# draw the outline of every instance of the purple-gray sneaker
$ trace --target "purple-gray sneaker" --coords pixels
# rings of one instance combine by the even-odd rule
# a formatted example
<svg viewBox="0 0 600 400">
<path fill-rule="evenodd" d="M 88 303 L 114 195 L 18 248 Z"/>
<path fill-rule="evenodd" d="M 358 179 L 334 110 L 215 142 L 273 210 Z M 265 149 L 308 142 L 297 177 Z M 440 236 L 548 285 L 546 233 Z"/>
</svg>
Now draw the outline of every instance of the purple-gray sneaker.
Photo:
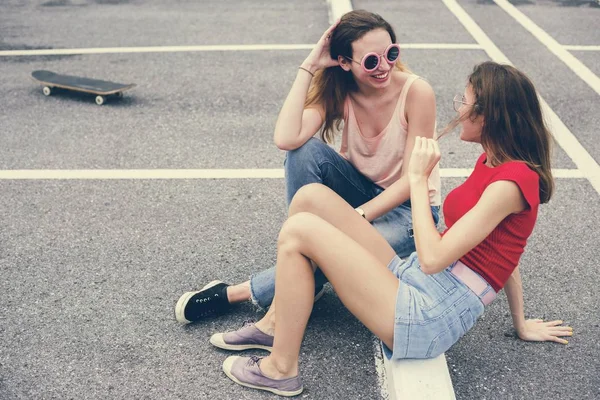
<svg viewBox="0 0 600 400">
<path fill-rule="evenodd" d="M 264 376 L 260 368 L 260 362 L 263 358 L 254 356 L 248 357 L 230 356 L 223 362 L 223 370 L 229 378 L 240 385 L 256 389 L 268 391 L 281 396 L 289 397 L 299 395 L 303 390 L 302 382 L 299 376 L 283 379 L 274 379 Z"/>
<path fill-rule="evenodd" d="M 272 351 L 273 341 L 274 337 L 261 331 L 252 323 L 244 322 L 243 327 L 236 331 L 224 333 L 217 333 L 212 335 L 210 339 L 210 343 L 217 347 L 228 350 L 234 350 L 238 351 L 250 349 L 260 349 L 270 351 Z"/>
</svg>

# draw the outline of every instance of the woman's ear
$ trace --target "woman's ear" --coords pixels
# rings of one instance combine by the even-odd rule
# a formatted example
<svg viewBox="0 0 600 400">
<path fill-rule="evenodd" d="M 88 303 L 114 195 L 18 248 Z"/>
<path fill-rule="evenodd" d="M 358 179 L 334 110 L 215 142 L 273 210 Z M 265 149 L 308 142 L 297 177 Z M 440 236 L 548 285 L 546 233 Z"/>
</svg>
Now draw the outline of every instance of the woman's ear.
<svg viewBox="0 0 600 400">
<path fill-rule="evenodd" d="M 350 71 L 351 67 L 350 62 L 343 56 L 339 55 L 338 58 L 338 62 L 341 68 L 347 72 Z"/>
</svg>

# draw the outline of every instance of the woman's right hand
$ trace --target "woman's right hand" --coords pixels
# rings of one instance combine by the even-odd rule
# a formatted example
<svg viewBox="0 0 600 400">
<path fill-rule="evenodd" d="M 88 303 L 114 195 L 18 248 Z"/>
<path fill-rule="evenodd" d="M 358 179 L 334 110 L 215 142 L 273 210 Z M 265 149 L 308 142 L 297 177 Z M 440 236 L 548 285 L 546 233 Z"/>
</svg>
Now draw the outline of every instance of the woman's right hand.
<svg viewBox="0 0 600 400">
<path fill-rule="evenodd" d="M 437 140 L 425 137 L 416 136 L 415 143 L 409 162 L 408 169 L 409 182 L 424 180 L 428 179 L 433 169 L 438 163 L 440 161 L 441 155 Z"/>
<path fill-rule="evenodd" d="M 559 320 L 545 322 L 540 319 L 529 319 L 531 320 L 526 320 L 524 326 L 517 333 L 520 339 L 526 341 L 552 341 L 563 344 L 567 344 L 569 342 L 561 337 L 573 336 L 573 329 L 568 326 L 563 326 L 563 321 Z"/>
<path fill-rule="evenodd" d="M 302 67 L 309 69 L 313 73 L 321 69 L 322 69 L 340 65 L 337 59 L 332 59 L 330 55 L 330 40 L 331 34 L 340 22 L 339 18 L 337 21 L 326 30 L 309 55 L 302 64 Z"/>
</svg>

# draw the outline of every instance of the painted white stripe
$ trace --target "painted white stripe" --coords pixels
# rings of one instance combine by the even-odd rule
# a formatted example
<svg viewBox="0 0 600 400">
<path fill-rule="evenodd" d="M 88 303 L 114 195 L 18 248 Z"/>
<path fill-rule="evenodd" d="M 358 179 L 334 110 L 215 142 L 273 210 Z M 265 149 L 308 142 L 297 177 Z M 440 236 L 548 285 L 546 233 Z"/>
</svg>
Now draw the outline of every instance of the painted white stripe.
<svg viewBox="0 0 600 400">
<path fill-rule="evenodd" d="M 312 49 L 315 44 L 258 44 L 254 45 L 214 45 L 192 46 L 158 46 L 136 47 L 95 48 L 54 49 L 20 50 L 16 50 L 0 51 L 0 56 L 28 56 L 53 55 L 101 54 L 122 53 L 141 53 L 164 52 L 200 52 L 223 51 L 257 51 L 280 50 L 299 50 Z"/>
<path fill-rule="evenodd" d="M 541 105 L 545 117 L 556 141 L 565 151 L 577 167 L 583 177 L 587 178 L 598 193 L 600 194 L 600 167 L 583 146 L 579 143 L 577 139 L 556 114 L 540 96 Z M 483 48 L 492 60 L 502 63 L 513 64 L 508 59 L 455 0 L 442 0 L 449 9 Z"/>
<path fill-rule="evenodd" d="M 284 178 L 284 169 L 164 169 L 144 170 L 140 169 L 122 170 L 99 169 L 97 170 L 0 170 L 0 180 L 4 179 L 19 180 L 35 179 L 42 180 L 71 180 L 75 179 L 82 180 L 135 180 L 144 179 L 148 180 L 155 179 L 242 179 L 246 178 L 255 179 L 279 179 Z"/>
<path fill-rule="evenodd" d="M 494 2 L 526 29 L 562 61 L 577 75 L 600 95 L 600 78 L 596 75 L 586 66 L 569 52 L 553 38 L 543 30 L 524 14 L 506 0 L 494 0 Z"/>
<path fill-rule="evenodd" d="M 470 33 L 486 52 L 492 60 L 502 63 L 511 64 L 507 57 L 502 53 L 483 31 L 455 0 L 442 0 L 447 7 L 458 19 L 469 33 Z"/>
<path fill-rule="evenodd" d="M 600 51 L 600 46 L 598 45 L 563 45 L 564 50 L 575 51 Z"/>
<path fill-rule="evenodd" d="M 472 173 L 473 169 L 471 168 L 464 169 L 462 168 L 441 168 L 440 171 L 440 177 L 453 178 L 458 178 L 467 177 Z"/>
<path fill-rule="evenodd" d="M 479 44 L 441 43 L 400 43 L 402 49 L 416 49 L 439 50 L 482 50 L 482 48 Z"/>
<path fill-rule="evenodd" d="M 586 177 L 584 173 L 581 170 L 577 169 L 553 169 L 552 172 L 554 178 L 577 179 L 585 179 Z"/>
<path fill-rule="evenodd" d="M 228 51 L 268 51 L 275 50 L 280 51 L 309 50 L 313 48 L 314 44 L 265 44 L 263 45 L 225 45 L 203 46 L 164 46 L 142 47 L 100 48 L 49 49 L 27 50 L 10 50 L 0 51 L 0 57 L 29 56 L 68 55 L 109 54 L 130 53 L 162 53 L 185 52 L 205 52 Z M 428 43 L 408 43 L 401 46 L 406 49 L 470 50 L 479 50 L 482 48 L 478 44 Z"/>
<path fill-rule="evenodd" d="M 42 169 L 34 170 L 21 169 L 23 170 L 0 170 L 0 180 L 145 180 L 162 179 L 166 180 L 185 179 L 284 179 L 284 169 L 127 169 L 123 170 L 115 169 L 69 170 L 65 169 L 61 170 Z M 467 178 L 471 173 L 473 169 L 450 168 L 440 169 L 440 177 L 453 178 Z M 586 178 L 585 174 L 581 170 L 571 169 L 553 169 L 553 175 L 557 178 Z"/>
<path fill-rule="evenodd" d="M 332 24 L 340 18 L 344 14 L 353 10 L 353 8 L 350 0 L 328 0 L 329 8 L 329 23 Z"/>
<path fill-rule="evenodd" d="M 468 177 L 472 173 L 473 169 L 449 168 L 441 168 L 440 171 L 440 176 L 447 178 L 459 178 Z M 586 178 L 582 171 L 578 169 L 553 169 L 552 172 L 554 178 Z"/>
</svg>

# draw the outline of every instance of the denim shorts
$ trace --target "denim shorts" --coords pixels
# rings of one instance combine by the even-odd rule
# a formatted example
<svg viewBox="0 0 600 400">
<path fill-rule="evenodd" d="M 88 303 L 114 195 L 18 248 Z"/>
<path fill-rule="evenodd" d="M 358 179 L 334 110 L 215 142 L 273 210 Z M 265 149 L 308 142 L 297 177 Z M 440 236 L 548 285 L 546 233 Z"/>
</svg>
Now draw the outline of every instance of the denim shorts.
<svg viewBox="0 0 600 400">
<path fill-rule="evenodd" d="M 387 267 L 399 278 L 399 284 L 396 301 L 393 349 L 391 350 L 384 345 L 384 354 L 389 359 L 401 359 L 410 358 L 414 359 L 433 358 L 445 352 L 469 330 L 473 327 L 476 321 L 484 313 L 484 305 L 478 296 L 446 269 L 436 274 L 426 275 L 421 268 L 415 251 L 405 261 L 396 256 Z"/>
</svg>

